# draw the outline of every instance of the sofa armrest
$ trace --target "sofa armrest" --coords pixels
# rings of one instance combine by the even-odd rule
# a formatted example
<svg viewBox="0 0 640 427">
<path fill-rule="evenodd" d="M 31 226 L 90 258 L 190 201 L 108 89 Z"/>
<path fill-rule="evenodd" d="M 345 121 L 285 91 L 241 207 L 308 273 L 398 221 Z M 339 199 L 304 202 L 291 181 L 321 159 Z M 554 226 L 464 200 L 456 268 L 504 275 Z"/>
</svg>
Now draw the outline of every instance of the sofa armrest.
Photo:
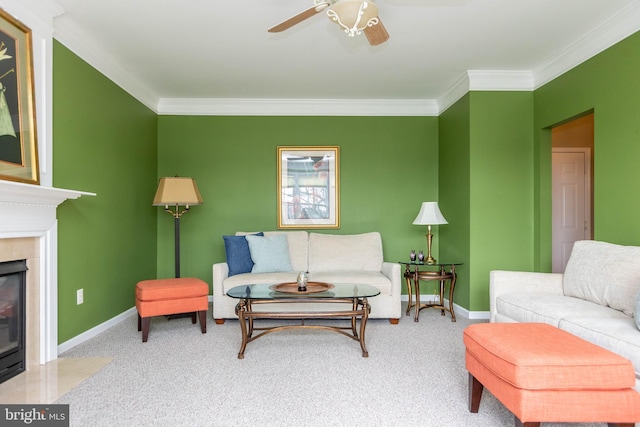
<svg viewBox="0 0 640 427">
<path fill-rule="evenodd" d="M 496 298 L 502 294 L 516 292 L 522 294 L 540 294 L 563 295 L 563 286 L 562 284 L 563 274 L 555 273 L 522 272 L 514 271 L 505 271 L 495 270 L 490 272 L 490 321 L 495 322 L 496 304 Z"/>
<path fill-rule="evenodd" d="M 387 262 L 383 262 L 381 272 L 391 281 L 392 285 L 391 294 L 400 296 L 401 292 L 401 268 L 400 264 L 396 263 Z"/>
<path fill-rule="evenodd" d="M 213 264 L 213 284 L 212 286 L 213 290 L 213 294 L 214 302 L 216 297 L 221 297 L 224 295 L 223 286 L 223 282 L 228 276 L 229 269 L 227 263 L 223 262 L 224 263 L 217 263 Z"/>
</svg>

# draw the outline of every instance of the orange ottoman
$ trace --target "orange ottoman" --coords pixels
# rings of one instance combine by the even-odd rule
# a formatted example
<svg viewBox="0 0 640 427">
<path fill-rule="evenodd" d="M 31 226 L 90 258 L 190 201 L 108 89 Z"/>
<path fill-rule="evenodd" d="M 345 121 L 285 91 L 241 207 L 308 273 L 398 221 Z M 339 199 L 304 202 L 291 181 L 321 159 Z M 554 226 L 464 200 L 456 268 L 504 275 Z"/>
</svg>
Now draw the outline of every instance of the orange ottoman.
<svg viewBox="0 0 640 427">
<path fill-rule="evenodd" d="M 611 426 L 616 425 L 633 427 L 633 423 L 640 420 L 640 394 L 635 389 L 635 376 L 633 366 L 629 360 L 548 324 L 536 323 L 489 323 L 471 325 L 465 329 L 463 338 L 466 348 L 466 367 L 469 373 L 469 410 L 474 413 L 478 412 L 484 386 L 515 415 L 515 426 L 539 426 L 541 422 L 607 422 Z"/>
<path fill-rule="evenodd" d="M 192 313 L 192 323 L 196 324 L 196 312 L 199 318 L 202 334 L 206 333 L 206 315 L 208 308 L 208 298 L 209 288 L 207 283 L 199 279 L 193 278 L 172 278 L 168 279 L 147 280 L 138 282 L 136 286 L 136 306 L 138 313 L 138 331 L 142 331 L 142 341 L 147 342 L 151 317 L 156 316 L 186 313 Z"/>
</svg>

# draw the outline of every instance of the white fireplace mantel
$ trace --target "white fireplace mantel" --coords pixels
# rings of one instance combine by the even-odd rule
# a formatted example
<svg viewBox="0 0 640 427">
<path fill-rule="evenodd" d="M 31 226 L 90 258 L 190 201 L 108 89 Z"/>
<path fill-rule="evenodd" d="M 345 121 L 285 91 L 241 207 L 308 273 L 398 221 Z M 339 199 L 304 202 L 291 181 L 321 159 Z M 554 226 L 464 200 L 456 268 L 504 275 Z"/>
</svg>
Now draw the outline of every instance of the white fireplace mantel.
<svg viewBox="0 0 640 427">
<path fill-rule="evenodd" d="M 96 196 L 93 193 L 6 181 L 0 181 L 0 241 L 8 241 L 4 239 L 37 238 L 38 248 L 35 258 L 39 264 L 37 277 L 35 278 L 38 297 L 38 306 L 33 314 L 39 343 L 34 357 L 35 363 L 43 364 L 57 358 L 58 351 L 57 316 L 57 207 L 66 200 L 76 199 L 82 196 Z"/>
<path fill-rule="evenodd" d="M 7 181 L 0 181 L 0 202 L 4 204 L 10 203 L 21 204 L 27 204 L 51 206 L 56 207 L 66 200 L 71 199 L 76 199 L 84 195 L 91 195 L 95 196 L 95 193 L 86 192 L 50 187 Z"/>
<path fill-rule="evenodd" d="M 66 200 L 79 198 L 84 195 L 89 196 L 95 196 L 95 193 L 84 192 L 8 181 L 0 181 L 0 237 L 22 237 L 26 235 L 37 235 L 52 228 L 56 220 L 56 208 Z"/>
</svg>

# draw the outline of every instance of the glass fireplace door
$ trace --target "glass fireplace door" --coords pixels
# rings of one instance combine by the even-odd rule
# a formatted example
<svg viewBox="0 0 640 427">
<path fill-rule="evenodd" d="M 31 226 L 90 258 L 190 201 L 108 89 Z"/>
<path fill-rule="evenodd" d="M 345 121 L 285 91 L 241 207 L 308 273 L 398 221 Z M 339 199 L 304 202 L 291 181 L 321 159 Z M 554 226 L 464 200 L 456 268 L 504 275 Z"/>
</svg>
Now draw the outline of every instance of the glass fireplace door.
<svg viewBox="0 0 640 427">
<path fill-rule="evenodd" d="M 0 263 L 0 383 L 24 371 L 25 367 L 25 319 L 26 277 L 26 260 L 20 260 Z"/>
</svg>

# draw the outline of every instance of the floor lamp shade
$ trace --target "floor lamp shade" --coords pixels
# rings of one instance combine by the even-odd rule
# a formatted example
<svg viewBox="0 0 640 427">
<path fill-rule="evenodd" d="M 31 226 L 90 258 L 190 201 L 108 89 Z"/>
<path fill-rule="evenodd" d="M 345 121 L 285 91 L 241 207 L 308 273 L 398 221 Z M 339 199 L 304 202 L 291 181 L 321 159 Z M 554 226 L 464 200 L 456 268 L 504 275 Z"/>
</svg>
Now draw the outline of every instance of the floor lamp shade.
<svg viewBox="0 0 640 427">
<path fill-rule="evenodd" d="M 166 206 L 170 205 L 181 206 L 187 206 L 198 205 L 204 202 L 194 179 L 186 177 L 165 177 L 160 179 L 155 197 L 153 201 L 153 206 Z"/>
<path fill-rule="evenodd" d="M 164 206 L 164 210 L 174 217 L 175 241 L 175 277 L 180 278 L 180 219 L 183 214 L 189 211 L 190 206 L 202 204 L 203 201 L 195 181 L 193 178 L 181 177 L 166 177 L 160 179 L 156 193 L 153 202 L 153 206 Z M 175 211 L 170 210 L 170 206 L 175 206 Z M 184 206 L 185 208 L 180 210 L 179 206 Z"/>
</svg>

